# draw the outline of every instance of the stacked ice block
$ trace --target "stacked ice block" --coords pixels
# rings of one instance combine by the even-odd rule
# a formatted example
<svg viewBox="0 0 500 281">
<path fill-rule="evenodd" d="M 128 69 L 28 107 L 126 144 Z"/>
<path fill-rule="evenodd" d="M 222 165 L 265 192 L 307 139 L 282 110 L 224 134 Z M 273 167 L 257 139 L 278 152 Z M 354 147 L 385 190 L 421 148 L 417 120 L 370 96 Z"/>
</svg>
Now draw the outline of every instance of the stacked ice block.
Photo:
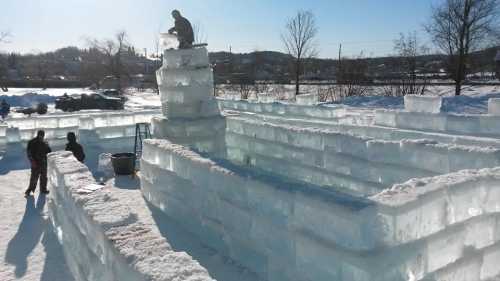
<svg viewBox="0 0 500 281">
<path fill-rule="evenodd" d="M 219 147 L 223 147 L 225 126 L 225 121 L 220 113 L 217 102 L 213 94 L 213 74 L 210 66 L 206 47 L 189 49 L 170 49 L 164 51 L 164 63 L 157 73 L 157 79 L 161 97 L 163 117 L 153 119 L 153 131 L 156 138 L 169 139 L 174 142 L 184 144 L 205 152 L 218 152 Z"/>
</svg>

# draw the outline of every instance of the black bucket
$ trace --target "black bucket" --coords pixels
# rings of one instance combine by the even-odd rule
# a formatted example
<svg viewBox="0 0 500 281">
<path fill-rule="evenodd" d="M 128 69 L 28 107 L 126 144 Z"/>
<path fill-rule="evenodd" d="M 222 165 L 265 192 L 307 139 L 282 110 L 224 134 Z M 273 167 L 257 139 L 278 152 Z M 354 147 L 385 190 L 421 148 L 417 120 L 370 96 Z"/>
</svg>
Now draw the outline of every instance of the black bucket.
<svg viewBox="0 0 500 281">
<path fill-rule="evenodd" d="M 136 157 L 134 153 L 116 153 L 118 154 L 113 154 L 111 157 L 111 161 L 114 171 L 116 175 L 130 175 L 134 174 L 135 159 Z"/>
</svg>

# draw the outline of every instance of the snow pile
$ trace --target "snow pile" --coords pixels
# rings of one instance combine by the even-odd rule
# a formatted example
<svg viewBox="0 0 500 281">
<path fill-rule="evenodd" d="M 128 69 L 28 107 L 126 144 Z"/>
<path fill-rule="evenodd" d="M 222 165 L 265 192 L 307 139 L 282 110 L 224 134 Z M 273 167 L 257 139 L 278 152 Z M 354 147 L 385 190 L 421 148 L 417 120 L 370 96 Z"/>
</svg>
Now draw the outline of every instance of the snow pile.
<svg viewBox="0 0 500 281">
<path fill-rule="evenodd" d="M 162 236 L 149 225 L 142 223 L 137 214 L 128 206 L 120 203 L 118 199 L 109 191 L 96 184 L 88 169 L 74 158 L 71 153 L 66 152 L 52 153 L 49 157 L 49 179 L 52 190 L 49 205 L 50 217 L 64 251 L 68 265 L 76 280 L 122 280 L 126 281 L 153 280 L 212 280 L 207 271 L 185 253 L 173 251 L 171 247 Z"/>
<path fill-rule="evenodd" d="M 253 170 L 207 159 L 183 147 L 164 140 L 146 140 L 141 166 L 143 170 L 142 191 L 149 201 L 197 235 L 203 241 L 246 266 L 266 280 L 372 280 L 421 280 L 427 278 L 435 280 L 486 280 L 500 274 L 497 264 L 500 254 L 500 169 L 470 170 L 436 177 L 410 181 L 366 199 L 355 197 L 309 184 L 305 185 L 258 173 Z M 282 160 L 280 165 L 287 166 Z"/>
</svg>

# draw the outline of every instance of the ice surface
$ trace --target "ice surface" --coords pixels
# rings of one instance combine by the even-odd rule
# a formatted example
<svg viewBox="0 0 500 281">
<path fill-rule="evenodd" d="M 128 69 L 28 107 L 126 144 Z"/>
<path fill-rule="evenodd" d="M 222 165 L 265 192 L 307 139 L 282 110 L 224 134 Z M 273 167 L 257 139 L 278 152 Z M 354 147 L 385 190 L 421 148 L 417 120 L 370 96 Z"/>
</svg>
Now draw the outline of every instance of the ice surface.
<svg viewBox="0 0 500 281">
<path fill-rule="evenodd" d="M 397 127 L 396 118 L 397 114 L 396 111 L 382 110 L 376 110 L 375 113 L 375 118 L 374 123 L 375 125 L 391 127 Z"/>
<path fill-rule="evenodd" d="M 263 103 L 274 103 L 276 100 L 276 96 L 274 94 L 270 93 L 259 93 L 257 94 L 258 98 L 258 102 Z"/>
<path fill-rule="evenodd" d="M 296 103 L 299 105 L 316 105 L 318 102 L 318 95 L 316 94 L 302 94 L 296 96 Z"/>
<path fill-rule="evenodd" d="M 174 118 L 191 119 L 196 119 L 216 116 L 220 115 L 219 107 L 215 99 L 209 99 L 201 101 L 188 103 L 162 102 L 162 111 L 164 116 L 170 119 Z"/>
<path fill-rule="evenodd" d="M 186 69 L 207 68 L 209 65 L 208 50 L 204 47 L 196 47 L 198 48 L 187 49 L 165 50 L 164 55 L 164 61 L 163 68 L 168 69 Z"/>
<path fill-rule="evenodd" d="M 194 84 L 196 85 L 182 86 L 171 87 L 161 86 L 160 89 L 161 101 L 164 102 L 187 103 L 191 103 L 205 100 L 209 99 L 213 99 L 213 85 L 207 84 Z"/>
<path fill-rule="evenodd" d="M 440 113 L 442 106 L 442 98 L 438 96 L 427 96 L 409 95 L 404 96 L 405 110 L 410 112 L 433 113 Z"/>
<path fill-rule="evenodd" d="M 6 137 L 8 127 L 7 124 L 0 124 L 0 138 L 2 137 Z"/>
<path fill-rule="evenodd" d="M 179 43 L 178 39 L 176 35 L 166 33 L 162 33 L 159 37 L 160 39 L 160 45 L 163 50 L 165 50 L 174 49 L 178 47 Z"/>
<path fill-rule="evenodd" d="M 488 114 L 498 116 L 500 115 L 500 98 L 490 98 L 488 101 Z"/>
<path fill-rule="evenodd" d="M 496 137 L 500 136 L 500 117 L 495 115 L 469 115 L 447 114 L 434 114 L 400 111 L 378 110 L 375 113 L 375 125 L 394 128 L 414 130 L 418 130 L 428 132 L 441 132 L 445 134 L 450 134 L 447 136 L 436 136 L 441 140 L 451 137 L 449 135 L 458 135 L 457 137 L 463 138 L 463 136 L 478 136 L 482 137 L 487 136 Z M 396 135 L 404 132 L 395 131 Z M 415 135 L 416 131 L 411 133 Z"/>
<path fill-rule="evenodd" d="M 202 86 L 206 85 L 213 86 L 213 74 L 211 68 L 205 67 L 207 68 L 187 69 L 178 69 L 174 70 L 163 68 L 157 71 L 157 78 L 159 82 L 159 86 L 171 87 L 184 86 L 200 85 Z"/>
</svg>

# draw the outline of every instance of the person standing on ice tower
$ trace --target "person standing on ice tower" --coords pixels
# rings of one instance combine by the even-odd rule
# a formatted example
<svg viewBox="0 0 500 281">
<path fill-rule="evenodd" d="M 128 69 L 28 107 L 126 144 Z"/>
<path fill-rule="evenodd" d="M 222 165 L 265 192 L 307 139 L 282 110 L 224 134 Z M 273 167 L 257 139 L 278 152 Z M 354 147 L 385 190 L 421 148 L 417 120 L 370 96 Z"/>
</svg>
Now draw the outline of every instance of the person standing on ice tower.
<svg viewBox="0 0 500 281">
<path fill-rule="evenodd" d="M 40 192 L 43 194 L 48 194 L 49 192 L 47 189 L 47 154 L 51 152 L 51 149 L 48 144 L 44 139 L 46 133 L 42 130 L 39 130 L 36 137 L 28 142 L 27 151 L 27 156 L 30 162 L 31 166 L 31 176 L 29 186 L 25 193 L 25 197 L 31 196 L 31 193 L 35 191 L 38 182 L 40 179 Z"/>
<path fill-rule="evenodd" d="M 192 26 L 190 22 L 186 18 L 182 17 L 178 10 L 172 10 L 172 16 L 175 20 L 175 26 L 169 30 L 169 34 L 173 34 L 175 32 L 178 38 L 179 42 L 179 49 L 186 49 L 191 48 L 194 41 L 194 34 Z"/>
<path fill-rule="evenodd" d="M 85 154 L 84 153 L 83 148 L 76 140 L 76 136 L 74 132 L 69 132 L 67 135 L 68 144 L 67 142 L 65 149 L 67 151 L 71 151 L 76 159 L 81 162 L 83 163 L 85 158 Z"/>
</svg>

